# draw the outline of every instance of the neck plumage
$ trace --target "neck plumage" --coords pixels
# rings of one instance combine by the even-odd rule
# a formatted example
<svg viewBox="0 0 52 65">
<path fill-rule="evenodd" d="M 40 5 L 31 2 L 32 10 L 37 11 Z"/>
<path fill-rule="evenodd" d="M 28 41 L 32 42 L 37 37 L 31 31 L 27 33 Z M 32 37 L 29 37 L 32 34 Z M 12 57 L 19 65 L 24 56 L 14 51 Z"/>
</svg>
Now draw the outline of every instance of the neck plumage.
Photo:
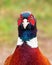
<svg viewBox="0 0 52 65">
<path fill-rule="evenodd" d="M 38 44 L 37 37 L 34 38 L 28 41 L 26 41 L 26 44 L 32 48 L 37 48 L 38 46 Z M 23 40 L 19 38 L 21 37 L 18 37 L 17 46 L 19 45 L 20 46 L 23 44 L 25 43 L 22 41 Z"/>
</svg>

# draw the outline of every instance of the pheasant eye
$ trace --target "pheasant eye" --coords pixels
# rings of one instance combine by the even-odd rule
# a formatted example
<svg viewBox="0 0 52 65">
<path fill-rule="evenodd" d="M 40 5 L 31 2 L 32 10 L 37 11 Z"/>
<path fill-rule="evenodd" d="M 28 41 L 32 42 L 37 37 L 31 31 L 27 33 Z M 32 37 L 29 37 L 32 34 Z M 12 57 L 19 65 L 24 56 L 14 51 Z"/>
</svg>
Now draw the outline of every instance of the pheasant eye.
<svg viewBox="0 0 52 65">
<path fill-rule="evenodd" d="M 33 19 L 33 17 L 30 18 Z"/>
<path fill-rule="evenodd" d="M 32 25 L 34 26 L 35 24 L 35 20 L 33 16 L 29 16 L 28 20 L 31 24 Z"/>
<path fill-rule="evenodd" d="M 23 18 L 19 18 L 18 21 L 18 26 L 20 26 L 23 20 L 21 19 Z"/>
<path fill-rule="evenodd" d="M 20 17 L 18 19 L 18 26 L 20 26 L 23 21 L 23 18 L 21 14 Z"/>
</svg>

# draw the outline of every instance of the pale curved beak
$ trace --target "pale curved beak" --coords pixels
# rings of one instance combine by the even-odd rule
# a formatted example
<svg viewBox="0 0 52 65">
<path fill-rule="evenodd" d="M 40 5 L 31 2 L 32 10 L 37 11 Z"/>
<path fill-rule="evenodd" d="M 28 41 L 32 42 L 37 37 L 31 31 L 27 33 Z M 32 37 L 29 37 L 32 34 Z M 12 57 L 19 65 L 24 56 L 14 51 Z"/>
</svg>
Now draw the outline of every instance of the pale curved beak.
<svg viewBox="0 0 52 65">
<path fill-rule="evenodd" d="M 28 19 L 24 19 L 22 24 L 23 24 L 24 29 L 26 29 L 26 28 L 29 23 L 27 20 Z"/>
</svg>

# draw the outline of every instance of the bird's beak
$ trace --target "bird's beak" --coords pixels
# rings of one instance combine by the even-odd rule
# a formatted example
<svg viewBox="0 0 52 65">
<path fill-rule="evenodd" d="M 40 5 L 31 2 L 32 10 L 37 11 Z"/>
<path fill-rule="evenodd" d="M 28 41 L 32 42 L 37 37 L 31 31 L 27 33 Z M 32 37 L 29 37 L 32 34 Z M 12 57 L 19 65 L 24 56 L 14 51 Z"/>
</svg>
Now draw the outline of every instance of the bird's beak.
<svg viewBox="0 0 52 65">
<path fill-rule="evenodd" d="M 22 23 L 25 30 L 26 28 L 29 23 L 27 20 L 28 19 L 23 19 L 23 23 Z"/>
</svg>

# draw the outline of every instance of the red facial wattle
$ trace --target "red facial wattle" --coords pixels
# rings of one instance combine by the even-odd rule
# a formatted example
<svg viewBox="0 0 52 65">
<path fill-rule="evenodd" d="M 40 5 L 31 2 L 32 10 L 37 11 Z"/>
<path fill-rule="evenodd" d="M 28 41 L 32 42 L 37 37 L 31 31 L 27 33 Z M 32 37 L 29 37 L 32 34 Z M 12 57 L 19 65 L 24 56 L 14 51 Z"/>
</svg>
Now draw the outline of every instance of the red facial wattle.
<svg viewBox="0 0 52 65">
<path fill-rule="evenodd" d="M 24 21 L 22 19 L 18 19 L 18 26 L 20 26 L 20 24 Z"/>
<path fill-rule="evenodd" d="M 18 26 L 21 26 L 19 25 L 23 22 L 23 18 L 21 14 L 20 17 L 18 20 Z"/>
<path fill-rule="evenodd" d="M 36 22 L 36 20 L 35 20 L 33 15 L 32 14 L 28 17 L 27 21 L 28 19 L 28 22 L 32 23 L 30 24 L 34 26 Z M 23 21 L 23 16 L 21 14 L 20 17 L 18 20 L 18 26 L 20 26 Z"/>
<path fill-rule="evenodd" d="M 28 18 L 28 22 L 29 22 L 34 26 L 36 21 L 35 20 L 33 15 L 31 14 Z"/>
</svg>

